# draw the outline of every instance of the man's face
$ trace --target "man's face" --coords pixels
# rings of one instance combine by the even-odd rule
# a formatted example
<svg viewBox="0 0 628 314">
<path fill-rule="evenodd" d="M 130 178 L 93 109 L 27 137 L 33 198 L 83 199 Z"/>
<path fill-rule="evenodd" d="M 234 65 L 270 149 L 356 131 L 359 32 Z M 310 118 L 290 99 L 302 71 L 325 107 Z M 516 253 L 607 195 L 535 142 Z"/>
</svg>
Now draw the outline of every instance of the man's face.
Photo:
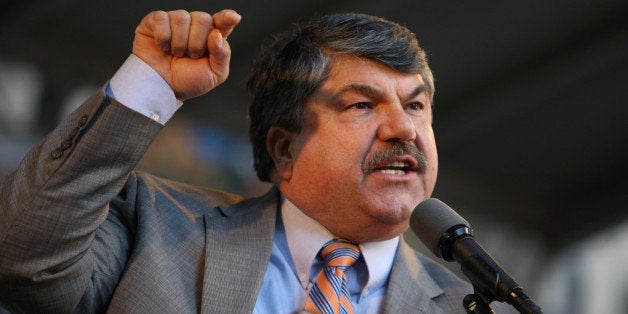
<svg viewBox="0 0 628 314">
<path fill-rule="evenodd" d="M 332 59 L 330 77 L 307 101 L 304 109 L 302 130 L 299 134 L 289 133 L 289 162 L 277 167 L 280 179 L 278 185 L 286 197 L 305 213 L 319 222 L 338 237 L 358 242 L 389 239 L 401 233 L 407 228 L 409 218 L 415 206 L 431 195 L 435 184 L 437 171 L 437 155 L 432 126 L 432 113 L 427 89 L 419 75 L 399 73 L 377 62 L 341 55 Z"/>
</svg>

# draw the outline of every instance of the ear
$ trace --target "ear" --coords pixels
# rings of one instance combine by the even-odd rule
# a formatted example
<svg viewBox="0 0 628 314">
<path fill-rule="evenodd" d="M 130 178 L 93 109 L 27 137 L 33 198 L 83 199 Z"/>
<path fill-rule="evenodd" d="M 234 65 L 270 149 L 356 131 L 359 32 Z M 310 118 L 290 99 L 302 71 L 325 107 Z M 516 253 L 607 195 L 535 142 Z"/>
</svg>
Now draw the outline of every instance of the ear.
<svg viewBox="0 0 628 314">
<path fill-rule="evenodd" d="M 292 173 L 293 160 L 294 161 L 290 147 L 292 142 L 292 132 L 288 131 L 283 128 L 275 126 L 272 126 L 269 130 L 267 135 L 266 146 L 268 152 L 274 161 L 276 174 L 280 178 L 284 180 L 290 180 Z"/>
</svg>

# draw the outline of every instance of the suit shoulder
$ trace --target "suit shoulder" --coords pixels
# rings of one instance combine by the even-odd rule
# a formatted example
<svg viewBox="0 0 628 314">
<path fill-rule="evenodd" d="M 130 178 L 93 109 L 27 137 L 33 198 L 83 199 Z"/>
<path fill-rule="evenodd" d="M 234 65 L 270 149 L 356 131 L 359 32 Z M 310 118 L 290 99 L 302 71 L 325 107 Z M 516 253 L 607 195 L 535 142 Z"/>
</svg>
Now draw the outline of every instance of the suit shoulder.
<svg viewBox="0 0 628 314">
<path fill-rule="evenodd" d="M 421 253 L 415 250 L 415 254 L 423 266 L 423 267 L 431 276 L 434 281 L 441 287 L 452 287 L 472 290 L 470 284 L 466 281 L 461 278 L 449 269 L 443 265 Z"/>
<path fill-rule="evenodd" d="M 441 297 L 449 298 L 454 300 L 455 306 L 462 304 L 462 301 L 465 296 L 474 292 L 472 285 L 467 281 L 463 279 L 442 264 L 435 260 L 414 249 L 413 249 L 416 256 L 418 258 L 424 269 L 431 277 L 436 284 L 443 289 L 444 293 Z M 517 313 L 517 311 L 511 306 L 506 303 L 503 303 L 495 301 L 490 304 L 490 307 L 497 313 Z"/>
<path fill-rule="evenodd" d="M 244 199 L 242 196 L 222 191 L 175 181 L 163 178 L 141 171 L 134 171 L 130 173 L 124 188 L 118 197 L 128 201 L 132 198 L 145 198 L 154 199 L 158 198 L 165 202 L 177 202 L 179 206 L 184 206 L 193 209 L 198 209 L 212 207 L 226 206 L 240 202 Z"/>
</svg>

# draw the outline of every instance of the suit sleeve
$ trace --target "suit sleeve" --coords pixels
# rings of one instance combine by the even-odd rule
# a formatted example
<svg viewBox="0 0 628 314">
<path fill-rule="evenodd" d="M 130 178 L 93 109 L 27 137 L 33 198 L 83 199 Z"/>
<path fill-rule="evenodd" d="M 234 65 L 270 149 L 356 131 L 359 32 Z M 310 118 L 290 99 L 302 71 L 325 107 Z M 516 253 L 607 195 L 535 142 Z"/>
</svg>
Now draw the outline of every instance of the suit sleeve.
<svg viewBox="0 0 628 314">
<path fill-rule="evenodd" d="M 27 154 L 17 170 L 2 180 L 0 187 L 0 304 L 10 310 L 72 312 L 87 294 L 93 294 L 97 298 L 106 299 L 113 289 L 127 257 L 131 233 L 114 213 L 109 212 L 109 203 L 120 192 L 128 175 L 137 164 L 162 125 L 128 108 L 109 97 L 101 90 L 74 112 Z"/>
</svg>

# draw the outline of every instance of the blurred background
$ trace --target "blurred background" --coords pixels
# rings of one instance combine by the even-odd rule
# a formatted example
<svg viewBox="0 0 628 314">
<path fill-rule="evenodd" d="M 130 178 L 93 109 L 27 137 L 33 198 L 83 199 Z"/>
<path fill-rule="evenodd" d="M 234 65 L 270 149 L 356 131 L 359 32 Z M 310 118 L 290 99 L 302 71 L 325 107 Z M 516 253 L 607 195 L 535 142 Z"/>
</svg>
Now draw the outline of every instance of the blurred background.
<svg viewBox="0 0 628 314">
<path fill-rule="evenodd" d="M 223 8 L 234 8 L 244 19 L 229 39 L 233 52 L 230 80 L 209 95 L 187 102 L 151 147 L 140 168 L 168 178 L 253 196 L 262 194 L 269 188 L 255 178 L 247 135 L 247 97 L 244 85 L 260 45 L 274 33 L 290 28 L 294 22 L 325 13 L 356 11 L 380 16 L 399 22 L 414 31 L 428 54 L 436 80 L 435 128 L 440 158 L 440 173 L 435 196 L 449 204 L 470 222 L 479 241 L 548 313 L 628 313 L 628 268 L 622 264 L 628 257 L 628 108 L 628 2 L 619 0 L 459 1 L 338 0 L 300 1 L 291 0 L 215 1 L 3 0 L 0 4 L 0 177 L 7 175 L 37 140 L 53 128 L 58 121 L 108 80 L 129 54 L 135 27 L 146 13 L 158 9 L 182 9 L 215 12 Z M 422 250 L 422 245 L 408 233 L 408 240 Z"/>
</svg>

